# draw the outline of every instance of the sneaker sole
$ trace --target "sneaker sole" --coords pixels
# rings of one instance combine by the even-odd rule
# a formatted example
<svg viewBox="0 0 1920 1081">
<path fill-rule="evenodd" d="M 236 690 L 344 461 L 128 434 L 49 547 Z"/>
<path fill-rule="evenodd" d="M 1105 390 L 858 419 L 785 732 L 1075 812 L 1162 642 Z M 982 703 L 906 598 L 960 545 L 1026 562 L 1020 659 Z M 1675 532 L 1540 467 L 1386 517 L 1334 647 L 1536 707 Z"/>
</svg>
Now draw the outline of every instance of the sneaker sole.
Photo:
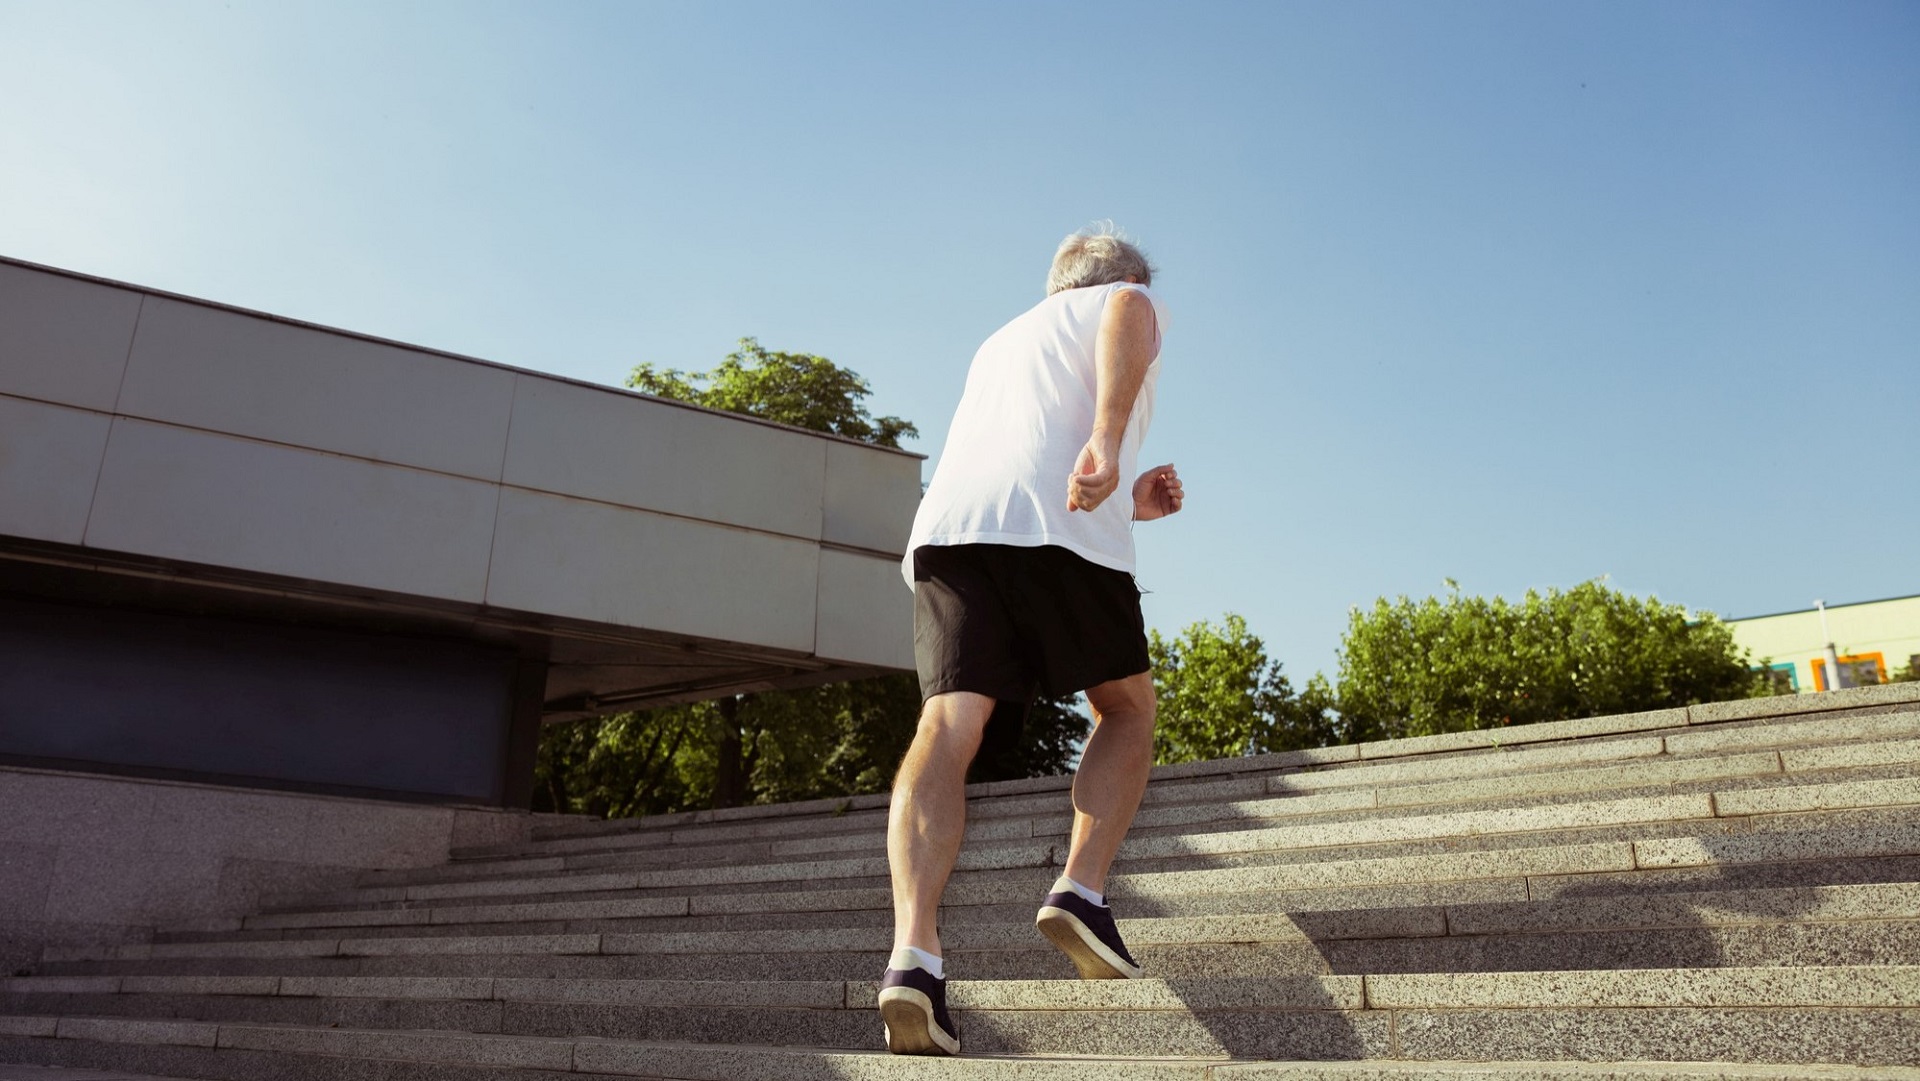
<svg viewBox="0 0 1920 1081">
<path fill-rule="evenodd" d="M 1035 927 L 1072 961 L 1082 979 L 1140 979 L 1143 969 L 1128 963 L 1099 941 L 1097 936 L 1069 911 L 1051 906 L 1042 906 L 1036 918 Z"/>
<path fill-rule="evenodd" d="M 932 1002 L 924 993 L 908 987 L 888 987 L 879 992 L 878 1005 L 885 1028 L 888 1050 L 895 1054 L 920 1055 L 956 1055 L 959 1051 L 959 1041 L 943 1031 L 933 1018 Z"/>
</svg>

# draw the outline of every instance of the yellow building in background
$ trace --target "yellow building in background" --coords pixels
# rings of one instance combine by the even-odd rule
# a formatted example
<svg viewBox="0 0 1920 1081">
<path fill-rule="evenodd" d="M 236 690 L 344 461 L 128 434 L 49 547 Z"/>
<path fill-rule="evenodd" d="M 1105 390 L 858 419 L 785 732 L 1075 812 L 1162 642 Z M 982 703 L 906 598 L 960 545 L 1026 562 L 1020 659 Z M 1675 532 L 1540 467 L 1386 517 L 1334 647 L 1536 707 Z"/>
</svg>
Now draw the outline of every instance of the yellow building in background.
<svg viewBox="0 0 1920 1081">
<path fill-rule="evenodd" d="M 1835 646 L 1841 668 L 1839 686 L 1856 686 L 1884 682 L 1891 674 L 1911 666 L 1920 670 L 1920 595 L 1825 607 L 1826 632 L 1818 608 L 1727 621 L 1737 644 L 1749 651 L 1755 663 L 1770 663 L 1780 690 L 1805 691 L 1824 690 L 1835 685 L 1826 669 L 1825 649 L 1829 641 Z"/>
</svg>

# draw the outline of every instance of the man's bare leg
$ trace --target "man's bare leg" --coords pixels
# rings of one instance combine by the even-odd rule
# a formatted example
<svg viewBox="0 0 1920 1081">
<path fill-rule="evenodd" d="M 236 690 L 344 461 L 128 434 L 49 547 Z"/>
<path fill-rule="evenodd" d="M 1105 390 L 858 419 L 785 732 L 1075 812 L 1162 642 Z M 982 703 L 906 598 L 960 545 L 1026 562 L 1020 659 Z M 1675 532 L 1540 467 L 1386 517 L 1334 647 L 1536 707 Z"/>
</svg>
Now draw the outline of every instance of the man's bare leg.
<svg viewBox="0 0 1920 1081">
<path fill-rule="evenodd" d="M 902 763 L 892 789 L 888 827 L 888 848 L 895 916 L 894 948 L 912 947 L 940 956 L 936 917 L 940 899 L 959 852 L 965 829 L 965 773 L 978 749 L 994 704 L 993 698 L 965 691 L 931 697 L 924 705 L 915 738 Z"/>
<path fill-rule="evenodd" d="M 1144 970 L 1126 949 L 1104 896 L 1109 868 L 1130 826 L 1145 787 L 1151 764 L 1155 701 L 1151 675 L 1145 673 L 1092 688 L 1087 693 L 1097 722 L 1086 744 L 1073 786 L 1075 814 L 1065 876 L 1056 881 L 1036 916 L 1036 928 L 1072 961 L 1083 979 L 1141 978 Z"/>
<path fill-rule="evenodd" d="M 1152 763 L 1156 700 L 1150 672 L 1089 688 L 1086 694 L 1097 723 L 1085 746 L 1072 790 L 1075 813 L 1065 874 L 1088 889 L 1104 893 L 1109 868 L 1128 831 L 1144 791 Z"/>
</svg>

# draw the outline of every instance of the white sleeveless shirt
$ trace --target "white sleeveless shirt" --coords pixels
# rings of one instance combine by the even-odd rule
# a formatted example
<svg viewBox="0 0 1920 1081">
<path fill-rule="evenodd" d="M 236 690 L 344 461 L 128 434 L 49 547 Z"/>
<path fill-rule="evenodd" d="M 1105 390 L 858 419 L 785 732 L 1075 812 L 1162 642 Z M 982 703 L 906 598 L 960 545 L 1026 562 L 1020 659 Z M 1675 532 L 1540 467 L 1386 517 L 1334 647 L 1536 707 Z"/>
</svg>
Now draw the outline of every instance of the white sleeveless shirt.
<svg viewBox="0 0 1920 1081">
<path fill-rule="evenodd" d="M 923 545 L 992 544 L 1065 547 L 1095 564 L 1131 573 L 1134 568 L 1131 485 L 1137 474 L 1138 450 L 1152 418 L 1154 388 L 1159 372 L 1158 344 L 1166 322 L 1162 306 L 1148 289 L 1126 282 L 1057 292 L 991 335 L 976 353 L 936 471 L 916 513 L 902 570 L 912 584 L 912 551 Z M 1136 290 L 1152 302 L 1157 322 L 1155 356 L 1147 371 L 1120 446 L 1118 490 L 1093 512 L 1067 510 L 1068 479 L 1092 431 L 1096 413 L 1097 379 L 1095 345 L 1104 309 L 1115 291 Z"/>
</svg>

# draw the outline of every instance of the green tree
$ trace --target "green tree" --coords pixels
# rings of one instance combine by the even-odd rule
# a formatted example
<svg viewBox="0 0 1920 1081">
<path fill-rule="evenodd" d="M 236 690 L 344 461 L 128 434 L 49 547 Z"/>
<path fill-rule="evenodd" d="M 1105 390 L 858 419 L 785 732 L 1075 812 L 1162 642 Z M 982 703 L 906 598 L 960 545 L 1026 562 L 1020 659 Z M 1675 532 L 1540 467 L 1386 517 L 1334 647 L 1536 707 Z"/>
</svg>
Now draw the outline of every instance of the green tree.
<svg viewBox="0 0 1920 1081">
<path fill-rule="evenodd" d="M 545 725 L 536 754 L 534 810 L 610 817 L 632 817 L 681 809 L 689 805 L 690 794 L 683 769 L 682 750 L 702 738 L 708 724 L 705 703 Z"/>
<path fill-rule="evenodd" d="M 1263 641 L 1249 631 L 1243 617 L 1228 612 L 1219 624 L 1197 621 L 1171 640 L 1151 631 L 1149 647 L 1158 702 L 1155 748 L 1156 761 L 1163 764 L 1263 753 L 1325 745 L 1340 739 L 1339 719 L 1332 708 L 1331 689 L 1319 675 L 1310 681 L 1306 692 L 1296 695 L 1280 664 L 1267 658 Z"/>
<path fill-rule="evenodd" d="M 626 385 L 644 393 L 837 435 L 890 448 L 898 448 L 902 438 L 918 435 L 915 425 L 896 416 L 871 417 L 863 402 L 872 393 L 869 384 L 857 373 L 818 355 L 769 351 L 751 337 L 739 339 L 738 349 L 709 372 L 690 372 L 643 363 L 633 368 Z"/>
<path fill-rule="evenodd" d="M 1630 596 L 1593 579 L 1567 590 L 1529 591 L 1520 602 L 1462 595 L 1451 581 L 1447 598 L 1378 600 L 1370 610 L 1354 610 L 1340 650 L 1339 705 L 1350 739 L 1389 738 L 1662 708 L 1764 693 L 1763 684 L 1733 640 L 1731 630 L 1710 612 L 1691 615 L 1681 606 Z"/>
<path fill-rule="evenodd" d="M 968 772 L 968 781 L 973 783 L 1065 774 L 1071 767 L 1090 730 L 1091 718 L 1080 709 L 1080 696 L 1076 693 L 1053 698 L 1043 697 L 1021 709 L 1021 704 L 1001 703 L 989 720 L 980 748 Z"/>
</svg>

